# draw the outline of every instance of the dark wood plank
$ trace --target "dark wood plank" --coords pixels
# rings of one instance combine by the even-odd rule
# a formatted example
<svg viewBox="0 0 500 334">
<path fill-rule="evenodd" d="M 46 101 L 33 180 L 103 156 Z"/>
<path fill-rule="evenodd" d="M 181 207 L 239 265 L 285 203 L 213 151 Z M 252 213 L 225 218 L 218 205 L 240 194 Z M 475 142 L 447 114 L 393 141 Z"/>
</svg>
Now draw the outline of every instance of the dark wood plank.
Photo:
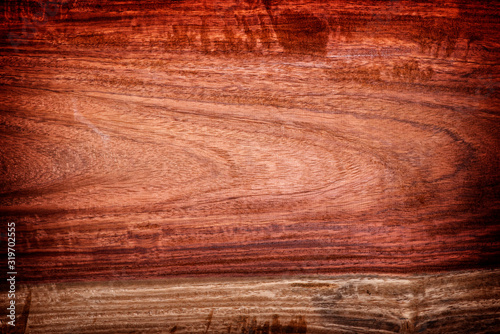
<svg viewBox="0 0 500 334">
<path fill-rule="evenodd" d="M 28 333 L 177 333 L 272 334 L 293 333 L 297 334 L 338 333 L 491 333 L 499 332 L 498 310 L 500 298 L 500 272 L 494 271 L 458 272 L 435 275 L 402 276 L 374 275 L 348 275 L 299 277 L 205 279 L 179 278 L 164 280 L 147 280 L 63 283 L 20 286 L 20 305 L 24 306 L 24 298 L 31 292 L 32 299 L 29 311 Z"/>
</svg>

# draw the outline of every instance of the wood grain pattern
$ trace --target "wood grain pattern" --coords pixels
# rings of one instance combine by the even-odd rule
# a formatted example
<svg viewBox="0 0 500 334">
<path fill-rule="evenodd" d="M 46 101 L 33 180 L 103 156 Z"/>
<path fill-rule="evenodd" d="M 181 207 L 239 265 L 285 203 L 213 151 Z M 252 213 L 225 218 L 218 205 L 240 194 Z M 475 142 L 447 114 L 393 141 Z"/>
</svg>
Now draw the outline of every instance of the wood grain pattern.
<svg viewBox="0 0 500 334">
<path fill-rule="evenodd" d="M 428 7 L 417 4 L 399 10 L 375 6 L 358 8 L 330 4 L 297 6 L 293 4 L 220 4 L 224 9 L 184 1 L 141 12 L 130 4 L 133 15 L 123 17 L 110 8 L 89 10 L 77 6 L 67 11 L 65 19 L 55 18 L 29 40 L 19 44 L 17 54 L 6 45 L 3 58 L 2 119 L 3 212 L 20 223 L 24 274 L 27 280 L 73 280 L 88 277 L 150 277 L 174 274 L 250 274 L 336 272 L 412 272 L 492 266 L 498 254 L 498 165 L 497 22 L 493 20 L 488 6 L 457 4 L 455 10 L 442 9 L 450 17 L 429 16 Z M 249 30 L 261 36 L 253 51 L 227 45 L 252 40 Z M 294 38 L 296 29 L 311 25 L 310 36 Z M 460 23 L 454 36 L 448 23 L 458 24 L 462 18 L 475 28 Z M 267 29 L 270 37 L 268 51 L 261 35 Z M 430 38 L 421 34 L 433 22 Z M 192 41 L 179 42 L 180 36 L 192 36 Z M 482 37 L 471 38 L 469 28 Z M 329 40 L 318 36 L 329 30 Z"/>
<path fill-rule="evenodd" d="M 0 28 L 0 209 L 1 223 L 17 222 L 17 261 L 23 282 L 35 289 L 40 284 L 94 281 L 135 280 L 193 277 L 224 281 L 234 276 L 250 278 L 287 275 L 399 275 L 466 271 L 471 275 L 498 267 L 500 252 L 500 171 L 499 75 L 500 5 L 490 1 L 252 1 L 101 1 L 59 0 L 51 2 L 3 1 Z M 402 323 L 390 320 L 388 331 L 414 331 L 419 325 L 404 330 Z M 325 323 L 306 316 L 305 320 L 327 330 Z M 206 312 L 196 317 L 196 326 L 202 326 Z M 33 324 L 33 332 L 43 332 Z"/>
<path fill-rule="evenodd" d="M 362 275 L 273 278 L 258 278 L 196 279 L 192 278 L 144 281 L 118 281 L 45 284 L 22 287 L 22 298 L 31 297 L 27 327 L 28 333 L 202 333 L 240 334 L 245 333 L 264 334 L 293 333 L 297 334 L 340 333 L 491 333 L 499 332 L 498 311 L 500 304 L 500 276 L 498 270 L 434 275 L 423 275 L 406 277 Z"/>
</svg>

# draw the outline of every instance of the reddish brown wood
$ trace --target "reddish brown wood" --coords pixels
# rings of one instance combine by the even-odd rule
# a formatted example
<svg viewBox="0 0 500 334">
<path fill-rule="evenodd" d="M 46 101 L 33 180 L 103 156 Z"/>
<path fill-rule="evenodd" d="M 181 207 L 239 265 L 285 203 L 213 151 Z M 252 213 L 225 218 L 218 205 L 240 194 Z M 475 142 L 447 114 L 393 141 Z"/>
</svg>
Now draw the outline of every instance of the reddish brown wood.
<svg viewBox="0 0 500 334">
<path fill-rule="evenodd" d="M 3 221 L 16 221 L 18 229 L 19 266 L 26 282 L 96 280 L 177 276 L 256 275 L 364 273 L 414 273 L 498 267 L 499 245 L 499 194 L 498 5 L 492 2 L 374 2 L 238 1 L 95 2 L 67 1 L 41 16 L 35 1 L 19 2 L 4 2 L 0 80 L 2 193 L 0 199 Z"/>
</svg>

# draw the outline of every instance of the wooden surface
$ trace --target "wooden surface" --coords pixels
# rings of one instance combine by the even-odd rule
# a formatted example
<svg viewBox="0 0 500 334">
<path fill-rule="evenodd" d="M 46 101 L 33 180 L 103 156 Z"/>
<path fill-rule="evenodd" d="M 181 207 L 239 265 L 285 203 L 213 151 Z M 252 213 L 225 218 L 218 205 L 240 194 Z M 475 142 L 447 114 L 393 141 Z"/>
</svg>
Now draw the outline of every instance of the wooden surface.
<svg viewBox="0 0 500 334">
<path fill-rule="evenodd" d="M 286 290 L 294 279 L 340 280 L 336 287 L 373 280 L 374 287 L 397 286 L 401 280 L 411 285 L 426 279 L 406 275 L 442 274 L 439 283 L 430 283 L 429 289 L 448 289 L 447 281 L 465 277 L 472 285 L 488 282 L 483 288 L 456 297 L 472 303 L 458 302 L 457 321 L 445 318 L 453 333 L 477 326 L 477 332 L 498 331 L 499 183 L 500 178 L 499 67 L 500 6 L 489 1 L 216 1 L 87 1 L 65 0 L 42 6 L 36 1 L 4 1 L 0 44 L 0 211 L 2 223 L 16 222 L 19 277 L 32 299 L 27 332 L 93 332 L 84 321 L 72 320 L 62 327 L 57 308 L 44 305 L 60 293 L 92 284 L 90 289 L 102 289 L 125 279 L 124 300 L 146 291 L 148 283 L 168 291 L 177 278 L 189 292 L 189 279 L 201 279 L 203 289 L 241 277 L 237 284 L 256 292 L 262 279 L 264 296 L 274 284 L 307 305 L 317 290 Z M 309 332 L 367 332 L 371 326 L 380 332 L 444 331 L 422 324 L 443 313 L 449 302 L 440 292 L 420 297 L 429 319 L 405 323 L 414 306 L 397 306 L 386 298 L 414 302 L 404 289 L 366 301 L 358 315 L 340 315 L 323 304 L 307 311 L 280 310 L 280 301 L 267 301 L 265 311 L 252 313 L 263 323 L 279 313 L 283 323 L 306 321 Z M 168 314 L 179 316 L 179 331 L 198 333 L 226 332 L 223 322 L 245 313 L 222 302 L 210 308 L 201 301 Z M 119 322 L 105 322 L 100 332 L 126 331 Z M 150 323 L 158 333 L 177 322 L 157 323 Z M 367 321 L 374 316 L 372 305 L 387 324 Z M 214 326 L 203 329 L 209 311 L 213 310 Z M 88 304 L 76 295 L 72 311 Z M 220 306 L 228 313 L 214 324 Z M 49 298 L 45 287 L 58 283 Z M 488 321 L 472 316 L 486 311 Z M 357 299 L 345 302 L 356 309 Z M 185 320 L 194 309 L 193 320 Z"/>
<path fill-rule="evenodd" d="M 19 319 L 29 318 L 28 333 L 70 333 L 77 329 L 77 333 L 237 333 L 271 334 L 284 333 L 490 333 L 498 331 L 498 310 L 500 306 L 500 279 L 499 270 L 476 272 L 456 272 L 452 274 L 422 275 L 408 277 L 363 275 L 233 278 L 223 280 L 210 278 L 200 279 L 189 278 L 161 280 L 148 280 L 64 283 L 50 283 L 27 287 L 23 285 L 20 291 L 20 309 L 27 310 Z"/>
</svg>

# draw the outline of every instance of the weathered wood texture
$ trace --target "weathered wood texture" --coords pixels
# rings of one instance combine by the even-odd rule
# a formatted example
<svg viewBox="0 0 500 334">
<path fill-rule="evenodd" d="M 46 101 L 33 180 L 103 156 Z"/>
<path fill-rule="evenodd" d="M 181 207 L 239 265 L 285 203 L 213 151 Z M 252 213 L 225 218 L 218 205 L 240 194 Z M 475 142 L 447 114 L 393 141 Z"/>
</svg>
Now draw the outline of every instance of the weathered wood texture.
<svg viewBox="0 0 500 334">
<path fill-rule="evenodd" d="M 344 276 L 265 278 L 194 279 L 190 278 L 146 281 L 120 281 L 43 284 L 21 288 L 21 309 L 25 310 L 20 319 L 27 318 L 26 333 L 187 333 L 256 334 L 309 333 L 498 333 L 500 329 L 498 314 L 500 303 L 500 276 L 498 271 L 490 271 L 404 277 L 352 275 Z M 24 307 L 24 300 L 29 299 L 29 307 Z"/>
</svg>

